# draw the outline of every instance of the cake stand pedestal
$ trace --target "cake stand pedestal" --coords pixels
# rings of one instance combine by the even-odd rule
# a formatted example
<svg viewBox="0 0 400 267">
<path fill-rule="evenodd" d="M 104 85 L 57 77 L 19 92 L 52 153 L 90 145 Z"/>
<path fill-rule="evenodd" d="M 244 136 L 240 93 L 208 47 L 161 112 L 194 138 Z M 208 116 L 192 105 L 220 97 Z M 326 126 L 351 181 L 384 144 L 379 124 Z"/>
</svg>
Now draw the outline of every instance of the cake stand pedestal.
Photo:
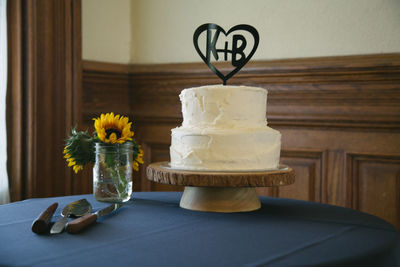
<svg viewBox="0 0 400 267">
<path fill-rule="evenodd" d="M 177 170 L 170 167 L 168 162 L 158 162 L 150 164 L 147 168 L 147 178 L 151 181 L 165 184 L 178 185 L 183 185 L 185 188 L 180 203 L 180 207 L 191 210 L 218 212 L 245 212 L 259 209 L 261 206 L 255 187 L 267 187 L 288 185 L 294 183 L 295 179 L 295 175 L 293 169 L 285 165 L 279 165 L 278 169 L 265 171 L 242 171 L 234 172 Z"/>
</svg>

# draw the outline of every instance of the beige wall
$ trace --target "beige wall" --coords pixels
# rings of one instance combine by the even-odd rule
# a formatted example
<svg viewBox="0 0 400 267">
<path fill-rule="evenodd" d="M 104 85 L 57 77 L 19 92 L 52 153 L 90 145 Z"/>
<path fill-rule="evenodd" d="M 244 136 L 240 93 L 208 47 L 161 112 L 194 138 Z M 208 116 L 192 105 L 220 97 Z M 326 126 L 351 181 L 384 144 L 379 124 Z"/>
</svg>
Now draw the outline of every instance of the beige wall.
<svg viewBox="0 0 400 267">
<path fill-rule="evenodd" d="M 82 0 L 82 49 L 83 59 L 108 62 L 123 63 L 130 63 L 131 59 L 131 49 L 132 44 L 131 29 L 131 0 L 118 0 L 114 1 L 108 0 Z"/>
<path fill-rule="evenodd" d="M 123 63 L 160 63 L 183 62 L 199 62 L 200 58 L 195 51 L 192 42 L 192 36 L 195 29 L 203 23 L 212 22 L 228 29 L 234 25 L 244 23 L 252 25 L 260 32 L 260 45 L 253 59 L 260 60 L 270 59 L 363 54 L 400 52 L 400 0 L 251 0 L 247 1 L 237 0 L 121 0 L 113 1 L 83 0 L 83 59 Z M 99 39 L 104 43 L 98 44 Z"/>
</svg>

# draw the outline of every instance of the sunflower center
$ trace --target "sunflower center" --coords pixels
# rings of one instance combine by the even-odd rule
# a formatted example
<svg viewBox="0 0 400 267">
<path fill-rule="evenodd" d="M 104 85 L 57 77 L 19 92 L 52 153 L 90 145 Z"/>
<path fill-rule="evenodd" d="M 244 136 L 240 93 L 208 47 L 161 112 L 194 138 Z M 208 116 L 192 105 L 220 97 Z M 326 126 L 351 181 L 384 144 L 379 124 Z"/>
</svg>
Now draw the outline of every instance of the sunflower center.
<svg viewBox="0 0 400 267">
<path fill-rule="evenodd" d="M 117 129 L 112 128 L 108 128 L 110 129 L 105 130 L 106 134 L 106 139 L 110 139 L 109 138 L 112 133 L 115 133 L 117 137 L 118 140 L 122 135 L 121 131 Z"/>
</svg>

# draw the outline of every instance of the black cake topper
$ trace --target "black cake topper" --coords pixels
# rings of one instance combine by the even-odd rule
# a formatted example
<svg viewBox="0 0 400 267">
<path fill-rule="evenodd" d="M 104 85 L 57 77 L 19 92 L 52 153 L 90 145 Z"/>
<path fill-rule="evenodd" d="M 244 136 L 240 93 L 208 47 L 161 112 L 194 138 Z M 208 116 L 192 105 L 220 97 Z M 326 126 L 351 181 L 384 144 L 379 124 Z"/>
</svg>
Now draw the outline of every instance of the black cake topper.
<svg viewBox="0 0 400 267">
<path fill-rule="evenodd" d="M 250 59 L 254 54 L 258 46 L 259 40 L 259 36 L 257 30 L 252 26 L 244 24 L 237 25 L 233 27 L 227 32 L 219 26 L 211 23 L 207 23 L 198 27 L 194 33 L 193 38 L 193 42 L 196 50 L 202 59 L 215 74 L 222 80 L 224 85 L 226 85 L 226 81 L 239 71 Z M 223 53 L 224 62 L 228 60 L 228 54 L 231 54 L 231 63 L 233 67 L 232 71 L 225 75 L 219 71 L 211 61 L 212 55 L 217 62 L 220 58 L 219 53 Z M 230 50 L 228 46 L 228 41 L 225 41 L 223 48 L 218 48 L 216 47 L 219 36 L 221 32 L 228 38 L 232 32 L 232 44 Z M 250 33 L 254 39 L 254 43 L 250 52 L 246 56 L 245 50 L 248 43 L 244 35 L 238 33 L 243 31 Z M 199 47 L 199 36 L 206 30 L 206 41 L 205 54 L 203 54 Z"/>
</svg>

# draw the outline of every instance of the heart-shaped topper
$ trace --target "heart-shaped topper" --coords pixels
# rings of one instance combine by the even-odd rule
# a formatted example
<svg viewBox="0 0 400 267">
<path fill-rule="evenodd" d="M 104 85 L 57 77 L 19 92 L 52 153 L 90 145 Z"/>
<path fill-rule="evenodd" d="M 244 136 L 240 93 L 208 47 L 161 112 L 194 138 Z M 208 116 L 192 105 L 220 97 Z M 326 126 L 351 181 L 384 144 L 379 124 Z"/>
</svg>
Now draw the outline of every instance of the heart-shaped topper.
<svg viewBox="0 0 400 267">
<path fill-rule="evenodd" d="M 233 27 L 227 32 L 222 28 L 215 24 L 207 23 L 198 27 L 194 33 L 193 38 L 194 45 L 197 52 L 210 69 L 222 79 L 224 85 L 226 85 L 226 81 L 239 71 L 250 59 L 254 54 L 258 46 L 259 40 L 259 36 L 257 30 L 252 26 L 244 24 L 237 25 Z M 228 61 L 228 54 L 231 54 L 231 63 L 233 67 L 232 71 L 225 75 L 219 71 L 211 61 L 212 56 L 216 62 L 221 58 L 219 52 L 223 54 L 224 61 Z M 199 36 L 204 32 L 206 32 L 205 45 L 205 54 L 199 49 Z M 250 49 L 246 48 L 248 42 L 243 34 L 245 32 L 250 33 L 253 38 L 253 47 Z M 223 47 L 216 48 L 221 42 L 217 42 L 222 32 L 225 36 L 226 40 Z M 230 36 L 231 38 L 231 49 L 229 46 Z M 246 54 L 245 52 L 251 50 Z"/>
</svg>

